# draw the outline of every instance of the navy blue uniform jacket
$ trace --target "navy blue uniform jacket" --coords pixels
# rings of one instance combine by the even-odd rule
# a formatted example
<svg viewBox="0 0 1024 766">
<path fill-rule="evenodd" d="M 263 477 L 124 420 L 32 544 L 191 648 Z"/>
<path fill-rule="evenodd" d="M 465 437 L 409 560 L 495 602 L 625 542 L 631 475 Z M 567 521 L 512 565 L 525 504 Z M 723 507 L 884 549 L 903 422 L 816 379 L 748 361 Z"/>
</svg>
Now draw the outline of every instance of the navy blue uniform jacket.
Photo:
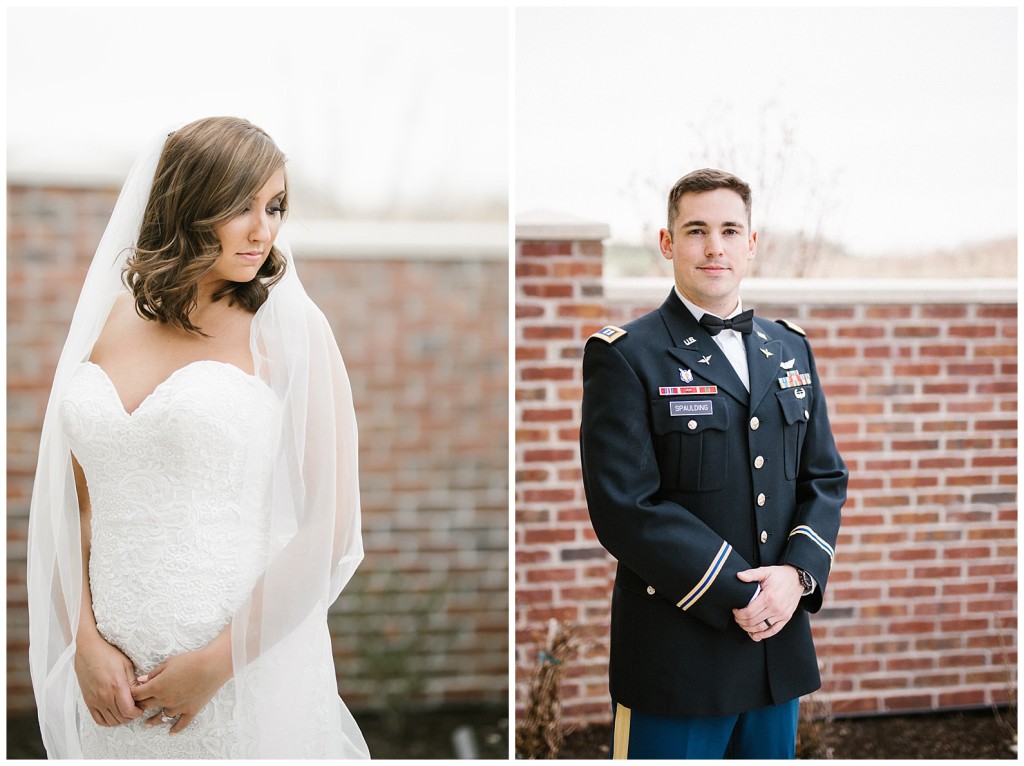
<svg viewBox="0 0 1024 766">
<path fill-rule="evenodd" d="M 618 560 L 611 614 L 610 690 L 613 701 L 655 715 L 687 716 L 730 715 L 784 702 L 817 689 L 821 685 L 807 614 L 819 610 L 832 563 L 848 475 L 833 438 L 811 350 L 802 332 L 755 317 L 754 333 L 744 336 L 750 379 L 749 395 L 719 345 L 699 324 L 673 291 L 660 308 L 620 328 L 606 328 L 589 339 L 584 352 L 581 445 L 583 477 L 591 520 L 600 542 Z M 818 583 L 780 633 L 756 643 L 735 623 L 731 609 L 747 606 L 757 587 L 736 578 L 743 569 L 787 563 L 809 572 Z"/>
</svg>

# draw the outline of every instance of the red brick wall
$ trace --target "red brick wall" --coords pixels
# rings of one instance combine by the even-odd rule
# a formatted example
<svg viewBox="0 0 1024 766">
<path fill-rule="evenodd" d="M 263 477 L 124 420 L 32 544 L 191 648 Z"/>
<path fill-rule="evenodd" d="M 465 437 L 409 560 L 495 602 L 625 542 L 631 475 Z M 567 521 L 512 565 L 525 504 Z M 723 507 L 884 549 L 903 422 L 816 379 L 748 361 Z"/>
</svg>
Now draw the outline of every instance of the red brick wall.
<svg viewBox="0 0 1024 766">
<path fill-rule="evenodd" d="M 365 561 L 331 613 L 340 689 L 350 708 L 373 709 L 387 699 L 404 707 L 476 702 L 503 703 L 508 696 L 508 532 L 507 261 L 499 258 L 409 258 L 386 259 L 320 257 L 299 262 L 300 274 L 309 294 L 331 320 L 352 380 L 359 427 Z M 111 191 L 13 186 L 8 188 L 8 604 L 7 609 L 8 709 L 14 713 L 33 707 L 27 668 L 27 623 L 24 582 L 24 543 L 39 429 L 53 370 L 87 266 L 117 195 Z"/>
<path fill-rule="evenodd" d="M 865 299 L 833 300 L 824 291 L 806 300 L 759 297 L 756 283 L 749 282 L 744 302 L 768 318 L 790 318 L 805 329 L 813 344 L 837 442 L 851 472 L 848 503 L 823 610 L 812 620 L 825 686 L 817 695 L 838 715 L 975 706 L 1010 701 L 1016 693 L 1016 455 L 1017 411 L 1016 306 L 1010 289 L 1004 302 L 924 302 L 885 298 L 880 286 Z M 516 702 L 520 711 L 539 642 L 552 619 L 579 625 L 580 649 L 563 682 L 563 715 L 573 721 L 607 721 L 611 716 L 606 684 L 609 599 L 615 565 L 591 530 L 580 475 L 578 444 L 582 348 L 587 337 L 606 323 L 620 324 L 661 305 L 672 281 L 642 292 L 643 300 L 605 300 L 602 283 L 602 226 L 588 239 L 578 231 L 576 241 L 556 241 L 550 233 L 523 226 L 516 236 L 516 518 Z"/>
</svg>

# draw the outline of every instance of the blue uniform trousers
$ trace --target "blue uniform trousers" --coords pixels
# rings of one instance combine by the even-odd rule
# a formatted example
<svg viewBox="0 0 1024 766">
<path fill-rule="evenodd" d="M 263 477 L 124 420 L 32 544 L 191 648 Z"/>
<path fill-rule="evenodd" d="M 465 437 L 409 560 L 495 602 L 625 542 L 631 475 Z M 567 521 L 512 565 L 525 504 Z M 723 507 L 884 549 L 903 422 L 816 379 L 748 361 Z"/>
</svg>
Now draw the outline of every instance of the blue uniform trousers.
<svg viewBox="0 0 1024 766">
<path fill-rule="evenodd" d="M 614 759 L 793 759 L 795 755 L 799 698 L 787 702 L 736 715 L 717 717 L 674 717 L 650 715 L 613 703 L 614 721 L 611 754 Z"/>
</svg>

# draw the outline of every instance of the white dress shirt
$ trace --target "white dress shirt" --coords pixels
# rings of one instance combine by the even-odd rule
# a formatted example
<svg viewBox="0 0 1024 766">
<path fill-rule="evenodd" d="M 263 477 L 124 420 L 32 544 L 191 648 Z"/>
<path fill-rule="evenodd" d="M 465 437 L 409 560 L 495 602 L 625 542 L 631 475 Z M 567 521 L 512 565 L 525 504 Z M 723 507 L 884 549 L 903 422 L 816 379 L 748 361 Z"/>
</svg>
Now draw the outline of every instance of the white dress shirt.
<svg viewBox="0 0 1024 766">
<path fill-rule="evenodd" d="M 749 391 L 749 373 L 744 342 L 741 333 L 735 330 L 724 329 L 712 338 L 721 349 L 732 366 L 743 385 Z M 677 295 L 686 307 L 698 321 L 705 314 L 717 315 L 698 306 L 683 296 L 677 287 L 674 287 Z M 738 299 L 737 305 L 734 311 L 721 319 L 730 319 L 743 311 L 742 300 Z"/>
</svg>

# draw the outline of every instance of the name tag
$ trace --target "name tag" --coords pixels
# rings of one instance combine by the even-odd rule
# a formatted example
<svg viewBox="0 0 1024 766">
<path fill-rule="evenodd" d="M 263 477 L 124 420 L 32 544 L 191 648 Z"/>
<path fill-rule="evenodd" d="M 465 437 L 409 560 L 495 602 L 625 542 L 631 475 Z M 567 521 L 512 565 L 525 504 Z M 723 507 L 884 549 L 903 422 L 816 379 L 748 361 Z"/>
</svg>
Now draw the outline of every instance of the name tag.
<svg viewBox="0 0 1024 766">
<path fill-rule="evenodd" d="M 688 416 L 713 415 L 713 402 L 710 400 L 696 400 L 694 401 L 675 401 L 669 402 L 671 416 Z"/>
</svg>

